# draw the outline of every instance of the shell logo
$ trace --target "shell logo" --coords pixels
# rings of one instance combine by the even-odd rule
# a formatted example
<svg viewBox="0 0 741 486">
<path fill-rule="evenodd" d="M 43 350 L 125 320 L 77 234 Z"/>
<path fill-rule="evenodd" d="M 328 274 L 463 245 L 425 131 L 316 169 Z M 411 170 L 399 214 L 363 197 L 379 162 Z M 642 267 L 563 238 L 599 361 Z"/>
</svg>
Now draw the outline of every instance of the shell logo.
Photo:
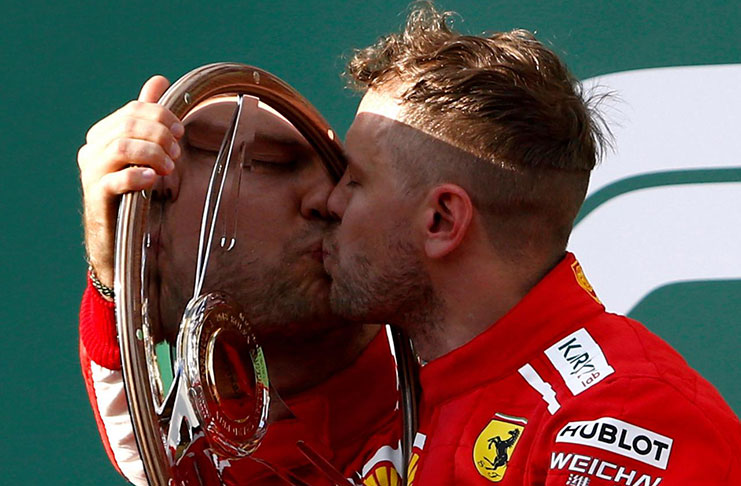
<svg viewBox="0 0 741 486">
<path fill-rule="evenodd" d="M 367 474 L 362 483 L 365 486 L 403 486 L 401 477 L 391 462 L 385 461 L 380 463 Z M 416 473 L 419 455 L 416 451 L 411 458 L 408 470 L 408 486 L 413 486 L 414 481 L 414 477 Z"/>
</svg>

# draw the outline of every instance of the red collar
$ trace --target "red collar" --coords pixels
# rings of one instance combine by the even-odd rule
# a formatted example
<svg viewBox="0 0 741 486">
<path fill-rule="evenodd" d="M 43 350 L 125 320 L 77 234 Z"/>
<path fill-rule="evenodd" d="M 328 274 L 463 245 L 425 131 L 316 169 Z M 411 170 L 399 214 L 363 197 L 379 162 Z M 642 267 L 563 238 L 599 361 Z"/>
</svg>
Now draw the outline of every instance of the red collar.
<svg viewBox="0 0 741 486">
<path fill-rule="evenodd" d="M 478 387 L 482 384 L 511 374 L 528 361 L 533 352 L 547 347 L 569 331 L 577 328 L 590 318 L 604 312 L 604 308 L 595 295 L 573 254 L 567 253 L 563 259 L 505 315 L 470 342 L 429 363 L 420 370 L 420 377 L 424 403 L 435 404 Z"/>
</svg>

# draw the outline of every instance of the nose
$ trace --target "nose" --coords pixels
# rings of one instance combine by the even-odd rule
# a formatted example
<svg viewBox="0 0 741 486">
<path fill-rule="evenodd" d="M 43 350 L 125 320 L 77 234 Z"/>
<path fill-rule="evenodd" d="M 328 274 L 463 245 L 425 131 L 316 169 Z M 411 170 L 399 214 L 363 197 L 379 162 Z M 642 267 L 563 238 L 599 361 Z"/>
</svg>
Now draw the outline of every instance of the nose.
<svg viewBox="0 0 741 486">
<path fill-rule="evenodd" d="M 329 195 L 327 202 L 327 209 L 331 218 L 337 220 L 342 220 L 347 203 L 347 192 L 345 189 L 347 186 L 348 171 L 345 171 L 341 179 L 333 189 Z"/>
<path fill-rule="evenodd" d="M 329 219 L 329 214 L 327 207 L 327 202 L 329 195 L 333 188 L 333 184 L 329 175 L 319 161 L 316 161 L 311 168 L 311 175 L 306 178 L 304 191 L 300 203 L 300 211 L 303 217 L 307 219 Z"/>
</svg>

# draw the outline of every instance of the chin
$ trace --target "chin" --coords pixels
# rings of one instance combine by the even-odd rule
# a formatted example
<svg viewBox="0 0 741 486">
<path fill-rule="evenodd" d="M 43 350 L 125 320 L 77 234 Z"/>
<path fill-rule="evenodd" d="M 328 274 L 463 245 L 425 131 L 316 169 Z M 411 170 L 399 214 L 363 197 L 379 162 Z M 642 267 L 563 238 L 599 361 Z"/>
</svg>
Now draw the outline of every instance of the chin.
<svg viewBox="0 0 741 486">
<path fill-rule="evenodd" d="M 318 307 L 325 307 L 329 310 L 329 299 L 331 288 L 331 281 L 327 275 L 323 273 L 322 278 L 315 278 L 305 281 L 298 286 L 302 289 L 301 293 L 306 301 L 309 302 Z M 327 305 L 317 304 L 321 302 L 327 303 L 325 304 Z"/>
<path fill-rule="evenodd" d="M 364 317 L 362 310 L 358 304 L 356 296 L 350 293 L 345 282 L 339 282 L 335 280 L 332 285 L 329 296 L 329 300 L 331 312 L 347 320 L 358 322 L 369 322 Z"/>
</svg>

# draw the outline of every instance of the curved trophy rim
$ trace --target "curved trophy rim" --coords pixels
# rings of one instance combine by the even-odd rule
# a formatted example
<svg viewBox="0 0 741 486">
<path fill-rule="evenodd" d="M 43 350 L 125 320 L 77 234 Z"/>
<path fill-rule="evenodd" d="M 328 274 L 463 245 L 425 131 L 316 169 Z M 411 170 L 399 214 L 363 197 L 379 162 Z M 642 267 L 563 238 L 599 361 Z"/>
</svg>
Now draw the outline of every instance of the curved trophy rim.
<svg viewBox="0 0 741 486">
<path fill-rule="evenodd" d="M 146 475 L 152 486 L 168 486 L 171 475 L 160 422 L 153 399 L 144 338 L 142 304 L 142 244 L 149 207 L 149 200 L 143 192 L 124 194 L 120 203 L 116 234 L 114 291 L 116 298 L 116 310 L 118 337 L 121 353 L 123 380 L 135 436 Z M 196 68 L 177 80 L 161 97 L 159 104 L 168 107 L 180 120 L 192 109 L 208 98 L 228 94 L 242 94 L 256 96 L 280 113 L 300 131 L 317 152 L 333 180 L 339 180 L 346 165 L 341 145 L 335 132 L 321 115 L 304 97 L 282 80 L 260 68 L 238 63 L 215 63 Z"/>
</svg>

